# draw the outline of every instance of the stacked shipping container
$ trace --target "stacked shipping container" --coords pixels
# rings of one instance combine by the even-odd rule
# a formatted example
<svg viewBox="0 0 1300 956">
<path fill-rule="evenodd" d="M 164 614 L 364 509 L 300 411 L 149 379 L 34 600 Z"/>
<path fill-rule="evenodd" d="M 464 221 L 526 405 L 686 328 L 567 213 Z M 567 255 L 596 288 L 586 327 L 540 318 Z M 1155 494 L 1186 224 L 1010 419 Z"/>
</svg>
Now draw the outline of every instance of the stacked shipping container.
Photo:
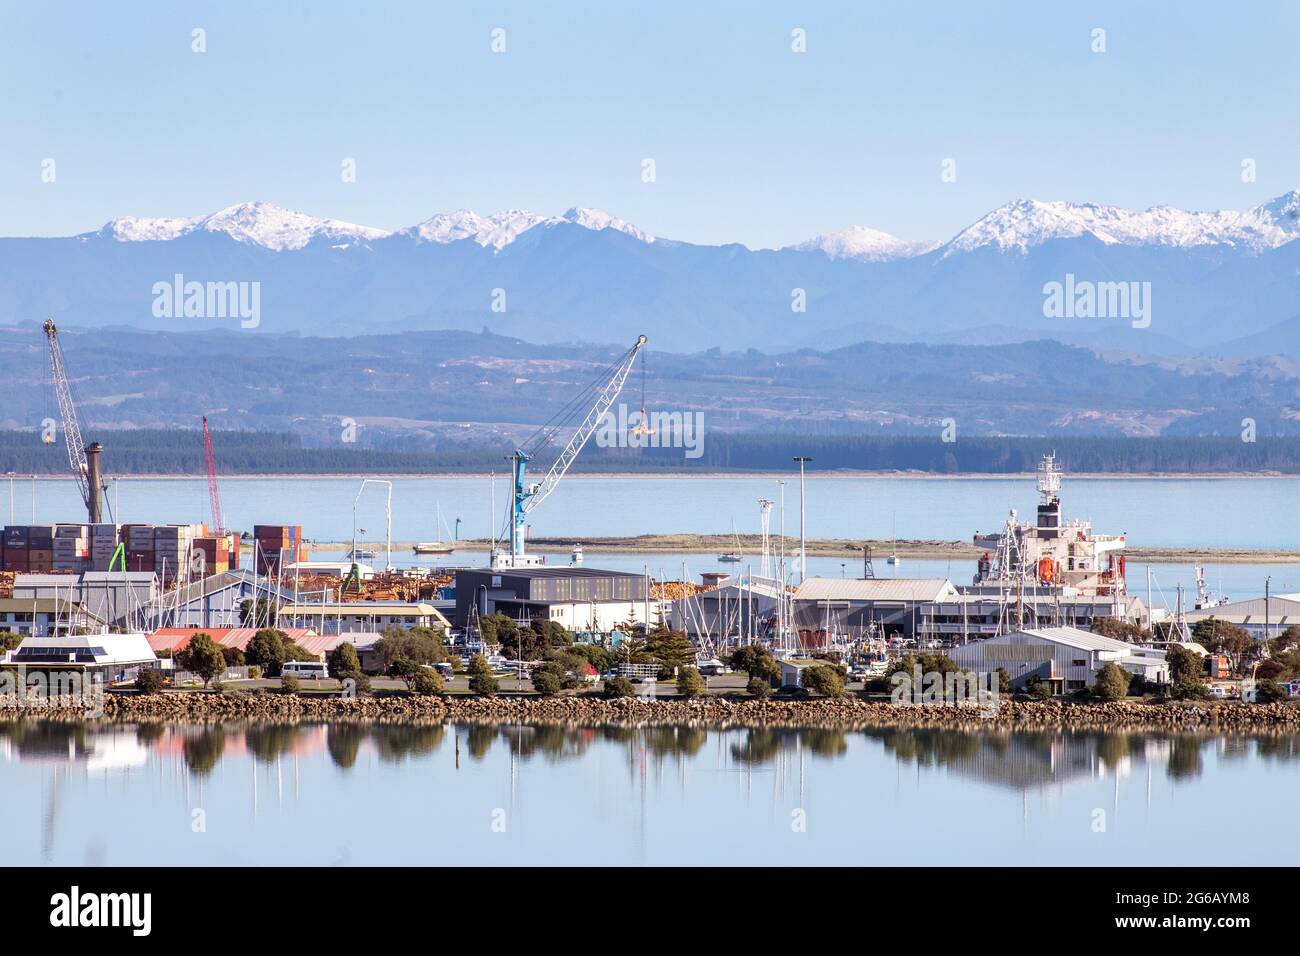
<svg viewBox="0 0 1300 956">
<path fill-rule="evenodd" d="M 154 572 L 171 580 L 193 574 L 201 566 L 203 574 L 211 574 L 240 566 L 239 541 L 235 534 L 212 535 L 204 525 L 97 524 L 93 525 L 68 523 L 56 525 L 7 526 L 0 541 L 0 570 L 38 573 L 61 572 L 107 571 L 120 541 L 124 547 L 126 570 Z"/>
<path fill-rule="evenodd" d="M 255 525 L 254 530 L 257 558 L 256 570 L 260 574 L 276 575 L 280 573 L 281 569 L 295 562 L 308 560 L 309 549 L 304 543 L 301 526 Z"/>
</svg>

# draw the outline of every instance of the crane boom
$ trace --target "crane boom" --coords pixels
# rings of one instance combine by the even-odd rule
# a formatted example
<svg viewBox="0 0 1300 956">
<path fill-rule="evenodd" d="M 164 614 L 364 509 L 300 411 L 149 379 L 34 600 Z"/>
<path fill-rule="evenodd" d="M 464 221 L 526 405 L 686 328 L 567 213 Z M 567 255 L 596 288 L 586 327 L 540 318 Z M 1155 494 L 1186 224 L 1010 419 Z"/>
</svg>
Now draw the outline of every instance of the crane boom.
<svg viewBox="0 0 1300 956">
<path fill-rule="evenodd" d="M 49 345 L 53 383 L 59 407 L 70 466 L 92 523 L 99 523 L 99 487 L 92 489 L 92 475 L 82 438 L 55 324 L 51 318 L 42 325 Z"/>
<path fill-rule="evenodd" d="M 207 475 L 211 506 L 213 524 L 212 533 L 219 536 L 225 532 L 216 475 L 216 468 L 215 455 L 211 433 L 206 416 L 202 416 L 202 430 L 206 471 Z"/>
<path fill-rule="evenodd" d="M 541 504 L 556 488 L 622 390 L 638 354 L 648 341 L 646 335 L 641 335 L 631 348 L 617 362 L 608 377 L 594 384 L 595 398 L 571 437 L 541 481 L 529 484 L 526 479 L 527 464 L 534 456 L 522 449 L 516 449 L 512 457 L 514 482 L 511 520 L 509 528 L 511 547 L 507 562 L 505 555 L 493 555 L 494 566 L 520 566 L 532 563 L 525 556 L 525 535 L 527 516 Z"/>
</svg>

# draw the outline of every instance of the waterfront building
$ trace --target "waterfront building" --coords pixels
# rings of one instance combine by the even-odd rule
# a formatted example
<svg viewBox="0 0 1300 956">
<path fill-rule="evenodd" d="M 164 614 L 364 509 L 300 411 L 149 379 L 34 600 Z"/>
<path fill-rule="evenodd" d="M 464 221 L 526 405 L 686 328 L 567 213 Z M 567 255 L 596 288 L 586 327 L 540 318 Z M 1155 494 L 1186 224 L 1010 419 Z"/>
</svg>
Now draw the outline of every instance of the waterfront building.
<svg viewBox="0 0 1300 956">
<path fill-rule="evenodd" d="M 473 613 L 484 616 L 499 612 L 525 623 L 534 620 L 553 620 L 572 631 L 607 633 L 624 624 L 657 623 L 658 603 L 649 598 L 647 577 L 638 574 L 577 567 L 542 567 L 463 569 L 456 572 L 456 601 L 453 622 L 457 627 L 467 627 Z"/>
<path fill-rule="evenodd" d="M 376 600 L 346 601 L 328 600 L 320 602 L 305 602 L 285 605 L 279 608 L 278 619 L 284 626 L 313 628 L 319 634 L 337 634 L 352 631 L 375 631 L 394 626 L 406 628 L 422 627 L 448 630 L 451 623 L 438 607 L 428 602 L 407 602 L 399 600 Z"/>
<path fill-rule="evenodd" d="M 1212 618 L 1243 628 L 1255 638 L 1275 637 L 1291 626 L 1300 625 L 1300 594 L 1290 593 L 1227 603 L 1187 612 L 1185 618 L 1189 625 Z"/>
<path fill-rule="evenodd" d="M 99 633 L 87 635 L 57 635 L 25 637 L 17 649 L 7 652 L 3 662 L 6 666 L 20 667 L 29 672 L 36 671 L 80 672 L 88 677 L 109 682 L 133 679 L 141 668 L 157 666 L 157 657 L 144 633 L 122 634 Z"/>
<path fill-rule="evenodd" d="M 1073 627 L 1052 627 L 1033 630 L 1021 630 L 995 636 L 951 649 L 947 654 L 961 669 L 990 674 L 1001 667 L 1009 674 L 1012 689 L 1020 690 L 1034 680 L 1047 684 L 1056 693 L 1067 693 L 1094 685 L 1098 673 L 1105 665 L 1112 662 L 1152 683 L 1167 683 L 1169 679 L 1165 651 L 1119 641 Z"/>
<path fill-rule="evenodd" d="M 861 640 L 873 635 L 900 635 L 910 638 L 931 632 L 928 616 L 938 602 L 955 600 L 959 593 L 950 580 L 939 578 L 878 578 L 856 579 L 811 577 L 803 581 L 794 593 L 792 601 L 793 620 L 804 646 L 821 646 L 827 643 L 826 637 Z"/>
<path fill-rule="evenodd" d="M 41 637 L 69 633 L 79 630 L 100 630 L 106 622 L 75 601 L 51 597 L 47 598 L 16 598 L 0 599 L 0 629 L 11 633 Z"/>
<path fill-rule="evenodd" d="M 157 578 L 153 571 L 89 571 L 80 573 L 51 574 L 37 573 L 19 573 L 15 575 L 12 596 L 15 600 L 59 599 L 79 605 L 96 618 L 111 626 L 131 626 L 140 623 L 143 610 L 157 600 L 159 592 Z"/>
</svg>

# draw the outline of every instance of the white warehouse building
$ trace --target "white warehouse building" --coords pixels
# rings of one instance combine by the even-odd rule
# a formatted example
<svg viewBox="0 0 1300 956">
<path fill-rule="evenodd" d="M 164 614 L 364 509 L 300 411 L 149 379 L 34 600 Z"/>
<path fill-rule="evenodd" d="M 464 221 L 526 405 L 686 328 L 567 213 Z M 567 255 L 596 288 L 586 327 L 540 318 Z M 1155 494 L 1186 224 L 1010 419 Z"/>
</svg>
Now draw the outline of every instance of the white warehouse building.
<svg viewBox="0 0 1300 956">
<path fill-rule="evenodd" d="M 1053 627 L 1012 632 L 953 648 L 946 653 L 961 669 L 990 674 L 1001 667 L 1009 674 L 1012 689 L 1019 690 L 1035 678 L 1051 687 L 1055 693 L 1068 693 L 1093 685 L 1100 669 L 1112 662 L 1154 683 L 1168 683 L 1169 673 L 1165 651 L 1128 643 L 1072 627 Z"/>
</svg>

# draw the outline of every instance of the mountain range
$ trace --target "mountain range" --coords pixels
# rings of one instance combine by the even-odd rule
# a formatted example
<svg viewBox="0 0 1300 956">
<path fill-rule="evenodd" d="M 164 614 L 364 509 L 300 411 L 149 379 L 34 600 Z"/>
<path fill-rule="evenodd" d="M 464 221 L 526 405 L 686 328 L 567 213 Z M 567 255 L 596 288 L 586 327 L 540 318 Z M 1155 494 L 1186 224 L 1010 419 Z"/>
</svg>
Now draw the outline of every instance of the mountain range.
<svg viewBox="0 0 1300 956">
<path fill-rule="evenodd" d="M 48 316 L 81 327 L 125 325 L 161 332 L 240 327 L 230 316 L 157 314 L 160 283 L 258 283 L 257 330 L 330 336 L 443 329 L 491 331 L 542 343 L 625 343 L 644 332 L 658 348 L 686 353 L 715 347 L 775 352 L 806 347 L 831 348 L 858 343 L 1005 344 L 1046 339 L 1124 353 L 1248 357 L 1300 353 L 1300 192 L 1293 191 L 1244 211 L 1189 212 L 1163 206 L 1136 212 L 1104 205 L 1018 199 L 994 210 L 945 241 L 901 239 L 861 225 L 778 249 L 701 245 L 658 237 L 601 210 L 575 207 L 556 217 L 515 209 L 488 216 L 465 210 L 434 216 L 393 231 L 315 217 L 258 201 L 191 218 L 118 217 L 94 232 L 58 238 L 0 237 L 0 322 L 23 323 Z M 1070 289 L 1113 283 L 1147 291 L 1150 325 L 1133 322 L 1125 312 L 1094 318 L 1048 317 L 1045 288 L 1068 279 Z"/>
</svg>

